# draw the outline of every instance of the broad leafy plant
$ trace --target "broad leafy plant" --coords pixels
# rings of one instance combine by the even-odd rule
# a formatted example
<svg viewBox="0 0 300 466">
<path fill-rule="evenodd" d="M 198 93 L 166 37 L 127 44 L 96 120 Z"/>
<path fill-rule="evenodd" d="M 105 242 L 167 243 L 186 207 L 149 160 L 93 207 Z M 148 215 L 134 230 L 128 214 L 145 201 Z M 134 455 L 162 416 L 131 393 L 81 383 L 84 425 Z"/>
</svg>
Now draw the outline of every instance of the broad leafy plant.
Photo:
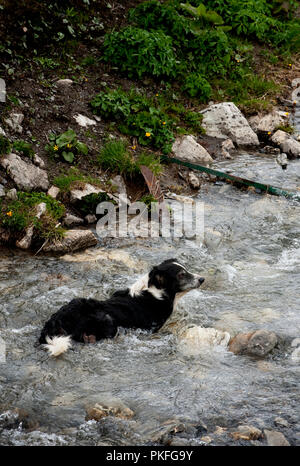
<svg viewBox="0 0 300 466">
<path fill-rule="evenodd" d="M 103 60 L 119 68 L 121 72 L 126 72 L 130 77 L 137 76 L 140 78 L 144 75 L 149 75 L 157 77 L 169 76 L 173 78 L 176 74 L 176 59 L 172 45 L 172 39 L 161 31 L 150 31 L 130 26 L 119 31 L 114 31 L 105 35 L 103 47 Z"/>
<path fill-rule="evenodd" d="M 75 132 L 71 129 L 70 129 L 58 136 L 52 132 L 49 136 L 49 144 L 46 145 L 45 149 L 56 158 L 62 157 L 66 162 L 73 163 L 75 156 L 84 155 L 88 155 L 88 147 L 83 143 L 78 140 Z"/>
</svg>

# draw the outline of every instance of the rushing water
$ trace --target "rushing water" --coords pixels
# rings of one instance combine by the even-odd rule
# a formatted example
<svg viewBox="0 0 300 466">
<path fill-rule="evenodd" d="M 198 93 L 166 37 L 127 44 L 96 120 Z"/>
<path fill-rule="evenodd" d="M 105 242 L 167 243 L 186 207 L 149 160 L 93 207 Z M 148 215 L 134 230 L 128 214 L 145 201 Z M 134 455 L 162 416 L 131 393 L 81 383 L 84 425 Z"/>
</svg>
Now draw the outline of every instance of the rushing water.
<svg viewBox="0 0 300 466">
<path fill-rule="evenodd" d="M 211 435 L 212 444 L 244 444 L 231 438 L 229 432 L 241 424 L 251 424 L 259 428 L 281 430 L 292 445 L 300 445 L 299 394 L 299 361 L 291 356 L 296 349 L 290 343 L 300 336 L 299 292 L 300 286 L 300 252 L 299 203 L 246 191 L 241 191 L 227 184 L 202 185 L 197 200 L 205 203 L 205 228 L 208 232 L 204 246 L 192 239 L 134 239 L 113 242 L 104 249 L 102 244 L 88 254 L 80 253 L 60 258 L 27 255 L 14 251 L 2 253 L 0 268 L 0 336 L 6 345 L 6 361 L 0 364 L 0 445 L 131 445 L 156 444 L 176 425 L 183 424 L 173 439 L 173 444 L 202 445 L 202 435 Z M 189 356 L 181 352 L 175 335 L 165 330 L 153 336 L 141 331 L 120 332 L 118 337 L 92 345 L 74 344 L 71 350 L 56 360 L 49 358 L 45 351 L 34 346 L 44 321 L 63 304 L 76 296 L 106 298 L 116 289 L 128 286 L 152 266 L 169 257 L 176 257 L 193 271 L 203 274 L 207 279 L 203 288 L 189 293 L 179 302 L 175 320 L 228 331 L 232 335 L 257 329 L 272 330 L 279 336 L 279 346 L 263 360 L 248 356 L 235 356 L 222 346 L 209 347 L 195 356 Z M 219 163 L 218 167 L 240 175 L 292 188 L 300 187 L 299 162 L 292 162 L 285 173 L 270 157 L 242 155 L 234 161 Z M 98 421 L 85 421 L 85 408 L 104 401 L 119 400 L 136 413 L 131 420 L 108 417 Z M 30 430 L 14 421 L 13 408 L 23 408 L 35 422 Z M 275 427 L 274 421 L 277 416 L 286 419 L 288 427 Z"/>
</svg>

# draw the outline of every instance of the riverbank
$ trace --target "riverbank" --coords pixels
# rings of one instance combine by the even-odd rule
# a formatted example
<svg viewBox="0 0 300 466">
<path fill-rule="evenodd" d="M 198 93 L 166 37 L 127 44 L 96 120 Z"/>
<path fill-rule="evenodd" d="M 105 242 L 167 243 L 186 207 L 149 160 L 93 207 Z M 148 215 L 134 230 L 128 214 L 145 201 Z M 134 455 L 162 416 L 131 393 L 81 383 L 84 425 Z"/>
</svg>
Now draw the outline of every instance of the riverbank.
<svg viewBox="0 0 300 466">
<path fill-rule="evenodd" d="M 293 82 L 299 73 L 299 54 L 291 36 L 289 41 L 285 38 L 279 46 L 276 38 L 260 31 L 239 33 L 237 29 L 229 28 L 226 14 L 216 10 L 213 23 L 180 6 L 177 2 L 125 2 L 109 5 L 98 0 L 87 8 L 78 3 L 67 11 L 60 7 L 48 16 L 50 6 L 42 9 L 45 21 L 42 27 L 30 6 L 23 5 L 22 21 L 16 25 L 8 21 L 12 2 L 6 1 L 2 15 L 7 10 L 8 32 L 3 40 L 7 47 L 0 50 L 4 66 L 1 74 L 6 84 L 5 102 L 0 102 L 1 110 L 0 125 L 5 135 L 0 145 L 1 156 L 0 177 L 2 243 L 16 244 L 38 250 L 44 242 L 63 238 L 66 229 L 84 225 L 88 227 L 95 217 L 95 200 L 83 209 L 71 202 L 70 190 L 80 187 L 82 191 L 85 184 L 93 185 L 92 195 L 104 191 L 110 195 L 118 194 L 119 184 L 113 186 L 111 180 L 121 173 L 131 203 L 150 194 L 138 167 L 142 164 L 148 166 L 159 176 L 162 193 L 194 195 L 205 178 L 194 177 L 188 170 L 159 163 L 161 153 L 195 159 L 200 163 L 210 164 L 215 160 L 231 157 L 247 142 L 252 150 L 272 145 L 286 153 L 286 141 L 272 138 L 278 129 L 291 133 L 291 117 L 296 107 L 292 98 Z M 122 34 L 134 26 L 142 36 L 135 39 L 136 29 L 130 29 L 135 48 L 146 35 L 149 46 L 156 37 L 154 30 L 159 29 L 167 33 L 174 53 L 174 61 L 162 65 L 160 52 L 149 49 L 145 63 L 142 58 L 138 66 L 123 57 L 118 64 L 108 56 L 114 34 Z M 261 21 L 275 21 L 280 35 L 280 25 L 284 24 L 289 33 L 298 25 L 298 11 L 273 11 L 262 2 Z M 48 198 L 45 210 L 36 221 L 36 208 L 46 199 L 38 193 L 47 193 L 51 186 L 59 187 L 55 202 Z M 224 129 L 220 124 L 213 129 L 208 121 L 205 125 L 206 112 L 221 103 L 219 115 L 211 110 L 211 120 L 234 118 Z M 231 128 L 244 116 L 248 118 L 251 128 L 245 119 L 241 138 Z M 198 74 L 186 60 L 186 54 L 190 54 L 202 70 Z M 232 114 L 225 105 L 233 100 L 242 113 L 235 109 Z M 233 144 L 223 148 L 224 138 L 233 140 Z M 128 39 L 120 35 L 120 51 Z M 206 56 L 196 55 L 202 47 L 206 47 Z M 33 226 L 32 241 L 28 241 L 28 230 Z M 290 155 L 298 157 L 297 146 Z M 3 15 L 0 19 L 0 35 L 3 27 Z M 25 204 L 23 192 L 30 192 Z M 20 40 L 13 43 L 11 38 L 20 36 Z M 70 215 L 78 218 L 72 225 Z M 231 13 L 239 18 L 238 9 Z M 298 144 L 294 133 L 292 143 Z M 212 68 L 213 61 L 220 65 Z M 179 38 L 175 26 L 181 31 Z M 206 8 L 213 8 L 212 1 Z M 202 34 L 196 28 L 201 25 Z M 16 155 L 9 158 L 10 151 Z"/>
</svg>

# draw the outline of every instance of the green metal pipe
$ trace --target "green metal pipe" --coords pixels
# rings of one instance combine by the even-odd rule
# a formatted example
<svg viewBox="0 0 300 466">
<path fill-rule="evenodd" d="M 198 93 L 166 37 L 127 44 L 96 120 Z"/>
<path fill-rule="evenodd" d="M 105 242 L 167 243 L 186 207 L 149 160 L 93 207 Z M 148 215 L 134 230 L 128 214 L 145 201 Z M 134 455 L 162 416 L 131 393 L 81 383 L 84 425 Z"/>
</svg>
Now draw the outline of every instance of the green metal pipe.
<svg viewBox="0 0 300 466">
<path fill-rule="evenodd" d="M 172 157 L 162 156 L 161 158 L 162 162 L 167 162 L 174 163 L 209 174 L 215 176 L 220 179 L 224 179 L 230 181 L 235 184 L 239 186 L 250 186 L 272 195 L 281 196 L 298 201 L 300 201 L 300 193 L 292 192 L 294 191 L 284 189 L 267 184 L 265 184 L 250 180 L 233 175 L 217 170 L 206 167 L 188 162 L 183 161 Z"/>
</svg>

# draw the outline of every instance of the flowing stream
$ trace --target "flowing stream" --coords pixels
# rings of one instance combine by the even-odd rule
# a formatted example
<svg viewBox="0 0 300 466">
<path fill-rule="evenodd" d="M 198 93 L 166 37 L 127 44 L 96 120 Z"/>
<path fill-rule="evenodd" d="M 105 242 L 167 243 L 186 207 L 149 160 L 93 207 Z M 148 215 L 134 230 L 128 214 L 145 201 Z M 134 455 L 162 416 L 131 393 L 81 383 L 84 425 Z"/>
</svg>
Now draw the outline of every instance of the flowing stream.
<svg viewBox="0 0 300 466">
<path fill-rule="evenodd" d="M 277 416 L 287 420 L 287 427 L 280 428 L 291 445 L 300 445 L 299 351 L 295 357 L 300 335 L 299 291 L 300 287 L 300 252 L 299 203 L 249 191 L 242 191 L 228 184 L 218 182 L 214 184 L 203 184 L 196 199 L 205 205 L 205 228 L 209 233 L 204 244 L 185 238 L 173 240 L 167 238 L 115 240 L 84 253 L 80 252 L 58 258 L 31 255 L 14 251 L 2 251 L 0 266 L 0 345 L 6 345 L 6 357 L 0 360 L 0 445 L 152 445 L 161 442 L 170 425 L 185 425 L 174 438 L 188 445 L 201 445 L 203 435 L 212 436 L 212 445 L 243 444 L 234 440 L 228 433 L 241 424 L 251 424 L 261 429 L 276 429 L 274 422 Z M 209 347 L 196 355 L 186 355 L 180 351 L 176 335 L 165 330 L 153 335 L 139 331 L 121 332 L 115 339 L 98 342 L 94 345 L 74 344 L 71 350 L 58 359 L 51 359 L 43 349 L 34 346 L 44 322 L 63 304 L 76 296 L 106 299 L 114 290 L 129 286 L 154 265 L 174 256 L 194 272 L 203 274 L 206 278 L 205 287 L 186 294 L 179 302 L 174 320 L 227 331 L 232 335 L 259 329 L 271 330 L 279 336 L 279 346 L 265 359 L 234 355 L 222 346 Z M 242 154 L 233 161 L 220 162 L 213 166 L 238 175 L 295 189 L 300 186 L 300 161 L 292 161 L 284 172 L 271 156 Z M 85 421 L 85 408 L 104 401 L 119 400 L 134 412 L 134 418 L 126 420 L 109 416 L 99 421 Z M 34 421 L 30 429 L 14 420 L 14 408 L 25 410 Z"/>
</svg>

